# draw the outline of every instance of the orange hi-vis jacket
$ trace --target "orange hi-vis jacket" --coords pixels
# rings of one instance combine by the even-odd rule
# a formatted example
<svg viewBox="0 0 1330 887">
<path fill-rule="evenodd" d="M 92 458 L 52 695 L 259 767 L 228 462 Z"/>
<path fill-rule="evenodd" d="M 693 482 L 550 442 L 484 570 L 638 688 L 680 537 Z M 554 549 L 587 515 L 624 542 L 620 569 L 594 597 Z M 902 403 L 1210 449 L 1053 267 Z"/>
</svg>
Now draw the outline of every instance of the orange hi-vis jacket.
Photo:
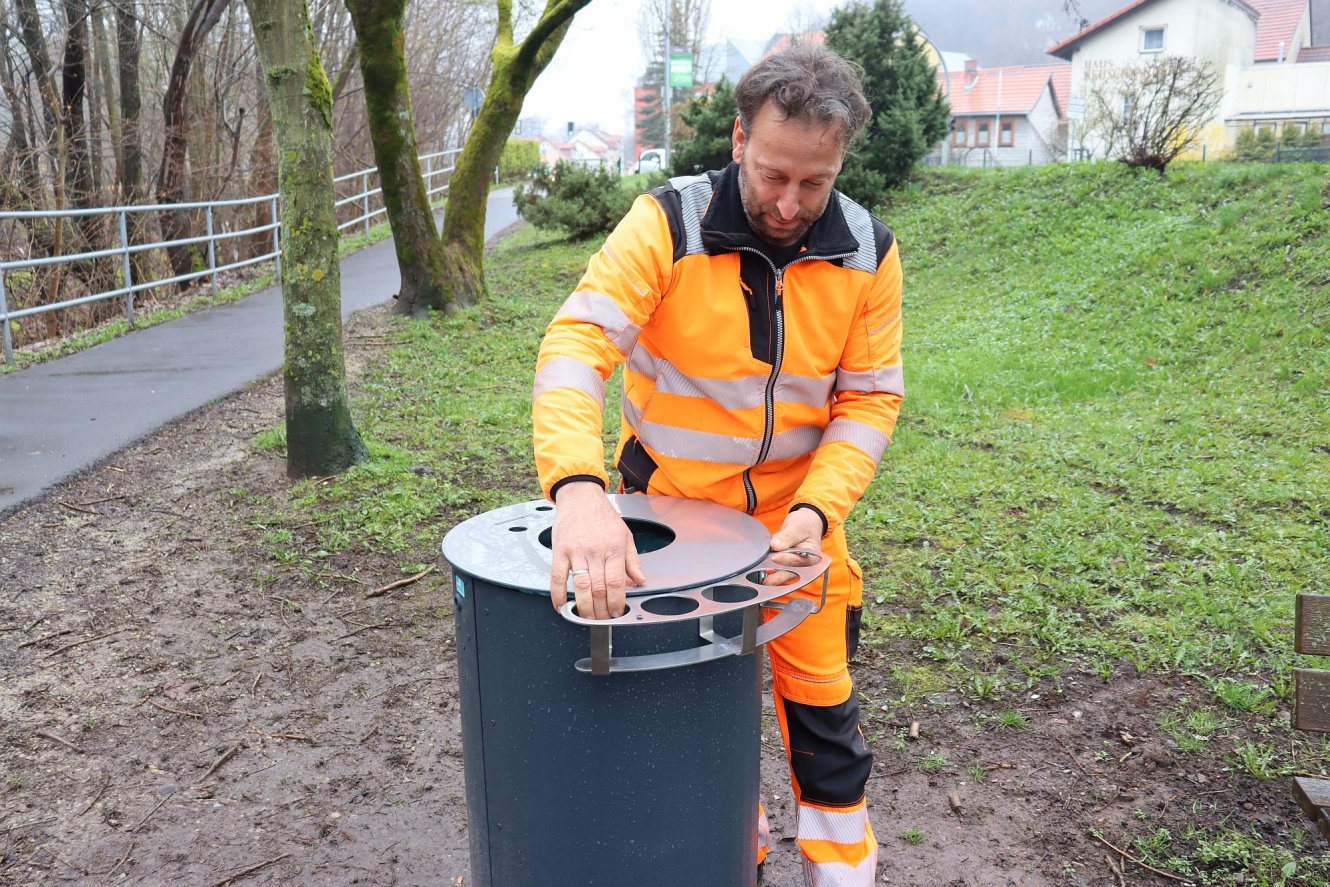
<svg viewBox="0 0 1330 887">
<path fill-rule="evenodd" d="M 594 480 L 608 487 L 601 434 L 605 383 L 616 366 L 624 362 L 621 437 L 615 457 L 626 491 L 704 499 L 755 514 L 802 506 L 816 509 L 829 533 L 842 523 L 867 486 L 890 440 L 904 394 L 901 358 L 901 268 L 893 234 L 883 223 L 835 190 L 799 248 L 774 248 L 751 233 L 740 202 L 737 164 L 720 171 L 676 179 L 639 198 L 591 260 L 585 275 L 549 325 L 539 353 L 533 395 L 534 439 L 538 473 L 547 497 L 570 480 Z"/>
</svg>

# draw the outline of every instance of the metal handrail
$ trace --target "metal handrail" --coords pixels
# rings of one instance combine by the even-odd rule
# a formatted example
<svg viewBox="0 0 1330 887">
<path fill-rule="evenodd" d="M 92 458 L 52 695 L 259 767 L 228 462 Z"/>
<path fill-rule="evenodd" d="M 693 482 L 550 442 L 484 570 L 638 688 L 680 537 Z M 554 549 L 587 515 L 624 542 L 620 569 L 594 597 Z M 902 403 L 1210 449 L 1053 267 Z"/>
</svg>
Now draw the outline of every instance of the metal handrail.
<svg viewBox="0 0 1330 887">
<path fill-rule="evenodd" d="M 74 254 L 0 261 L 0 337 L 6 364 L 14 362 L 11 324 L 13 320 L 100 301 L 123 298 L 129 326 L 135 326 L 134 297 L 137 292 L 209 277 L 213 296 L 217 291 L 217 275 L 273 259 L 275 273 L 280 277 L 281 264 L 279 193 L 225 200 L 79 209 L 24 211 L 0 211 L 0 223 L 48 219 L 117 216 L 119 246 Z M 122 259 L 120 287 L 61 301 L 10 311 L 4 273 L 11 271 L 117 257 Z M 130 243 L 128 219 L 131 214 L 170 212 L 180 210 L 205 212 L 205 235 L 144 243 Z M 132 256 L 152 250 L 206 244 L 206 268 L 158 279 L 135 282 Z M 366 243 L 370 239 L 371 221 L 386 214 L 381 187 L 370 187 L 370 177 L 378 173 L 377 167 L 369 167 L 333 178 L 334 186 L 359 179 L 360 192 L 335 201 L 336 208 L 359 203 L 361 212 L 354 218 L 338 224 L 339 233 L 359 225 Z M 216 243 L 272 231 L 272 250 L 260 255 L 218 265 Z M 221 208 L 266 205 L 270 208 L 271 222 L 238 230 L 215 230 L 214 211 Z M 428 199 L 446 192 L 449 184 L 433 185 L 433 178 L 453 172 L 460 147 L 419 155 Z"/>
</svg>

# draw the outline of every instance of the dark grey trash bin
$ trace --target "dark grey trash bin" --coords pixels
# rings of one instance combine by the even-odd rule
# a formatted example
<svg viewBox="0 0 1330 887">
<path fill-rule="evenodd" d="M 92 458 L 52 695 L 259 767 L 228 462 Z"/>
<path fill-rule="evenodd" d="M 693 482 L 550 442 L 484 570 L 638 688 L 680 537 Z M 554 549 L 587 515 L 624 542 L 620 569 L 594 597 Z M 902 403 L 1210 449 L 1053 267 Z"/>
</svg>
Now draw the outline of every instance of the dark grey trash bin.
<svg viewBox="0 0 1330 887">
<path fill-rule="evenodd" d="M 709 503 L 636 494 L 609 498 L 633 531 L 649 585 L 631 590 L 626 614 L 601 623 L 579 618 L 571 601 L 557 614 L 548 600 L 554 508 L 544 499 L 510 506 L 468 520 L 446 535 L 442 552 L 453 569 L 472 884 L 484 887 L 741 887 L 755 883 L 761 671 L 755 648 L 799 624 L 816 606 L 805 599 L 774 600 L 824 576 L 830 559 L 810 552 L 799 566 L 777 565 L 768 559 L 769 532 L 747 515 Z M 762 609 L 780 611 L 764 623 Z"/>
</svg>

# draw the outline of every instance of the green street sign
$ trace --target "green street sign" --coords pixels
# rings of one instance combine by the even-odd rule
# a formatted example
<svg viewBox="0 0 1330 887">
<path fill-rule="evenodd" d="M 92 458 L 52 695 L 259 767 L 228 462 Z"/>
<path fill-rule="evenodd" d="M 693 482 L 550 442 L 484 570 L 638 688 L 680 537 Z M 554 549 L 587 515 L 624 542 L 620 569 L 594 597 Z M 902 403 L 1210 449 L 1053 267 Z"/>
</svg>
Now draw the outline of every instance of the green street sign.
<svg viewBox="0 0 1330 887">
<path fill-rule="evenodd" d="M 685 87 L 692 86 L 694 82 L 693 67 L 693 56 L 688 53 L 671 53 L 669 67 L 669 86 L 674 87 Z"/>
</svg>

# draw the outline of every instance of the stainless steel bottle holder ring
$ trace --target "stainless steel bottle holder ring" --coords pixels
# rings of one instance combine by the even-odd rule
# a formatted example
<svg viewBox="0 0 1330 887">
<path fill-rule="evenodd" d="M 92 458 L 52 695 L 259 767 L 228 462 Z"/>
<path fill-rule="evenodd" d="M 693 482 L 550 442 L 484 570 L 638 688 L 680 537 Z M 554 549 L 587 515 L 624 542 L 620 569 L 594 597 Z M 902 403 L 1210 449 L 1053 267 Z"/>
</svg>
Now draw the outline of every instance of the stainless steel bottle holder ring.
<svg viewBox="0 0 1330 887">
<path fill-rule="evenodd" d="M 777 555 L 786 560 L 801 558 L 802 564 L 779 563 L 770 556 L 746 572 L 717 583 L 691 589 L 627 598 L 625 611 L 620 617 L 598 620 L 579 616 L 572 596 L 558 611 L 565 620 L 590 629 L 590 655 L 574 663 L 577 670 L 599 676 L 612 674 L 659 670 L 698 664 L 733 655 L 750 655 L 760 646 L 787 633 L 825 606 L 831 558 L 824 553 L 793 548 Z M 647 655 L 614 657 L 612 631 L 696 619 L 699 637 L 708 643 L 694 648 Z M 714 618 L 742 610 L 742 631 L 730 638 L 715 632 Z M 780 599 L 818 580 L 822 580 L 821 597 L 816 606 L 810 598 Z M 777 615 L 764 621 L 762 610 L 777 611 Z"/>
</svg>

